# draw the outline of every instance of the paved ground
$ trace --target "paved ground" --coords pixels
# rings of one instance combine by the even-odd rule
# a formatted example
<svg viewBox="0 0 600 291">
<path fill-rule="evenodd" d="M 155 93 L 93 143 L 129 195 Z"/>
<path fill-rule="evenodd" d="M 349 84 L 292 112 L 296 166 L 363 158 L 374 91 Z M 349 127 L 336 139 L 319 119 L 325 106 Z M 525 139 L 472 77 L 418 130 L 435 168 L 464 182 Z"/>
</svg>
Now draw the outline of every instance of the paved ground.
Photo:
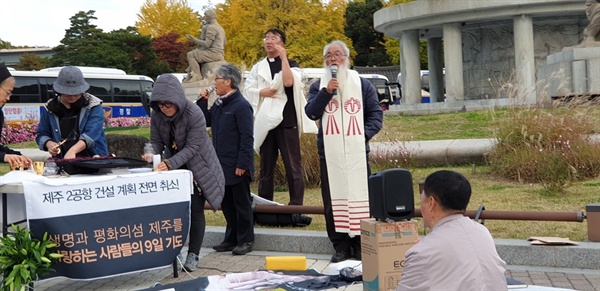
<svg viewBox="0 0 600 291">
<path fill-rule="evenodd" d="M 303 255 L 307 257 L 307 267 L 327 274 L 331 269 L 328 255 L 295 254 L 285 253 L 261 252 L 256 251 L 244 256 L 233 256 L 229 253 L 217 253 L 210 249 L 204 248 L 201 253 L 202 257 L 200 261 L 202 267 L 198 270 L 188 274 L 180 273 L 178 278 L 174 278 L 171 267 L 155 270 L 141 272 L 104 279 L 87 281 L 77 281 L 61 278 L 40 282 L 34 286 L 36 291 L 72 290 L 85 291 L 100 290 L 138 290 L 151 287 L 158 283 L 165 285 L 171 283 L 185 281 L 200 277 L 228 273 L 253 271 L 264 268 L 265 256 L 292 255 Z M 580 290 L 593 290 L 600 291 L 600 270 L 563 269 L 520 266 L 509 266 L 507 276 L 532 285 Z M 362 283 L 338 290 L 362 290 Z"/>
</svg>

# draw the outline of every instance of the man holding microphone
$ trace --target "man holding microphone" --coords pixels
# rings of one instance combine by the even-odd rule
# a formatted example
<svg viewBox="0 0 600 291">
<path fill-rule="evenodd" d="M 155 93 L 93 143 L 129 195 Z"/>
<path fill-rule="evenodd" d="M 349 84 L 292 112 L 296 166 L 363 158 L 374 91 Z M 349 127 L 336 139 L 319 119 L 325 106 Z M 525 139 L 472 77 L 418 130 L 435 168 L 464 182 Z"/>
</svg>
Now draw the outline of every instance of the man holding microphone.
<svg viewBox="0 0 600 291">
<path fill-rule="evenodd" d="M 312 84 L 310 88 L 308 101 L 304 111 L 311 120 L 321 120 L 317 140 L 317 146 L 320 159 L 321 183 L 322 196 L 328 236 L 336 252 L 331 258 L 331 262 L 339 262 L 353 257 L 361 261 L 360 232 L 360 220 L 369 218 L 368 181 L 370 170 L 368 163 L 369 141 L 382 128 L 383 112 L 379 104 L 376 90 L 368 80 L 360 78 L 357 72 L 349 69 L 349 49 L 343 41 L 333 41 L 324 47 L 324 61 L 325 73 L 323 77 Z"/>
</svg>

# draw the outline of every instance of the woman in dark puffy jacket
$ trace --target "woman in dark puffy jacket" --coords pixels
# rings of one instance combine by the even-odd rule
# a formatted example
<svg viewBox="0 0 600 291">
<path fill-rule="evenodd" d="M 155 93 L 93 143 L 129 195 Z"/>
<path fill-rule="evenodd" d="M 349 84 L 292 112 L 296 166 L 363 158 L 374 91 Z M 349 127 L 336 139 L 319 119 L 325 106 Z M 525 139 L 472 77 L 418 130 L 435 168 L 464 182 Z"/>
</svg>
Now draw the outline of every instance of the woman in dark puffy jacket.
<svg viewBox="0 0 600 291">
<path fill-rule="evenodd" d="M 154 86 L 150 105 L 153 110 L 151 117 L 151 142 L 155 153 L 163 153 L 163 161 L 157 166 L 157 170 L 164 171 L 175 169 L 187 169 L 192 172 L 195 186 L 191 201 L 191 219 L 188 254 L 183 267 L 189 271 L 195 271 L 198 267 L 199 260 L 198 256 L 205 232 L 205 226 L 204 205 L 206 200 L 215 211 L 220 207 L 225 190 L 225 179 L 215 151 L 207 134 L 205 117 L 202 111 L 193 103 L 187 99 L 179 80 L 172 73 L 159 76 Z"/>
</svg>

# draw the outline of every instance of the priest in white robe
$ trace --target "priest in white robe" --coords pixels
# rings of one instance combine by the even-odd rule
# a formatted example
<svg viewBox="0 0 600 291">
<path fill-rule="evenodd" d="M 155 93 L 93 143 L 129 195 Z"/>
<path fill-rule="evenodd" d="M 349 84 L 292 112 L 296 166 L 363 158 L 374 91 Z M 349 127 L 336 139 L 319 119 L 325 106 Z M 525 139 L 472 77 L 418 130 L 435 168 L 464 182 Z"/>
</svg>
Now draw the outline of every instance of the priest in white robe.
<svg viewBox="0 0 600 291">
<path fill-rule="evenodd" d="M 311 120 L 320 120 L 317 144 L 320 159 L 322 195 L 328 236 L 335 250 L 331 262 L 337 262 L 352 258 L 361 260 L 360 234 L 360 220 L 369 218 L 368 181 L 370 170 L 368 163 L 369 141 L 382 128 L 383 112 L 375 88 L 368 80 L 359 77 L 357 72 L 349 69 L 349 49 L 343 41 L 333 41 L 324 47 L 325 73 L 323 77 L 311 85 L 305 112 Z"/>
</svg>

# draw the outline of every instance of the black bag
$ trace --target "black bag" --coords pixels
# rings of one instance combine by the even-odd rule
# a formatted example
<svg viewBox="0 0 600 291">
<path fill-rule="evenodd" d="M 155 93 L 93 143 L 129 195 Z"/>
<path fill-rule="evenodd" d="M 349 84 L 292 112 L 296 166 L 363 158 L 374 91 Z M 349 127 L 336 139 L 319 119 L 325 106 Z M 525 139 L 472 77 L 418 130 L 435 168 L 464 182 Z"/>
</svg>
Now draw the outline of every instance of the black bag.
<svg viewBox="0 0 600 291">
<path fill-rule="evenodd" d="M 284 226 L 303 227 L 310 225 L 312 218 L 308 216 L 299 214 L 291 214 L 269 213 L 254 213 L 254 222 L 259 225 L 266 226 L 275 226 L 280 227 Z"/>
</svg>

